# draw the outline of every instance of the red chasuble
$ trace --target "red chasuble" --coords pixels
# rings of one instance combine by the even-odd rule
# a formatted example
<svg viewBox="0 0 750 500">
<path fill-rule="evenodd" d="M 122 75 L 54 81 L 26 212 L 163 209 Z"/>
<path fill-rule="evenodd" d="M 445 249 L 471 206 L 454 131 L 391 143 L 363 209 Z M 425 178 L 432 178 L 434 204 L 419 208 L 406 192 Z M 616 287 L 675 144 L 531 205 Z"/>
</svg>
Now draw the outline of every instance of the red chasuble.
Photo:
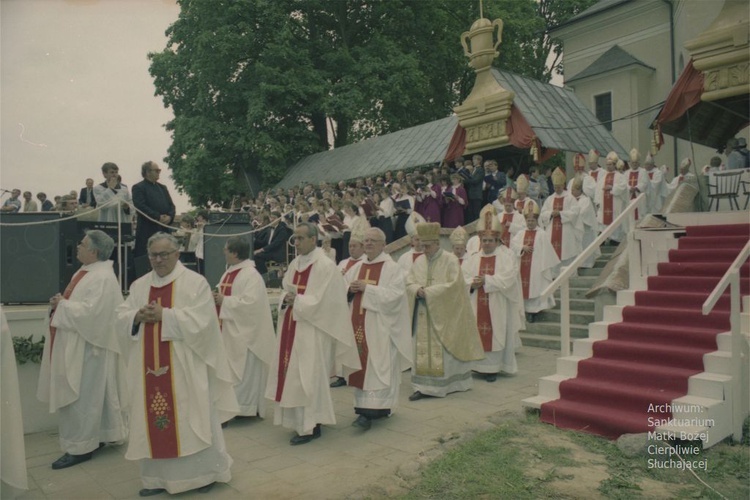
<svg viewBox="0 0 750 500">
<path fill-rule="evenodd" d="M 296 330 L 296 322 L 293 318 L 293 306 L 286 308 L 283 320 L 281 335 L 279 357 L 278 380 L 275 401 L 280 402 L 282 397 L 286 375 L 293 346 Z M 304 295 L 313 263 L 306 268 L 302 271 L 295 271 L 293 282 L 297 290 L 297 295 Z"/>
<path fill-rule="evenodd" d="M 638 180 L 639 174 L 639 170 L 630 170 L 628 178 L 628 184 L 630 188 L 637 187 Z M 638 209 L 635 209 L 634 217 L 637 221 L 639 218 L 638 213 Z M 632 193 L 630 197 L 631 200 L 637 198 L 637 193 Z"/>
<path fill-rule="evenodd" d="M 514 214 L 505 212 L 504 211 L 501 223 L 505 228 L 505 230 L 501 238 L 501 243 L 507 247 L 509 247 L 511 237 L 510 232 L 510 228 Z"/>
<path fill-rule="evenodd" d="M 492 336 L 493 332 L 489 306 L 489 299 L 488 294 L 484 291 L 484 287 L 480 287 L 475 290 L 477 294 L 477 324 L 483 346 L 485 352 L 492 352 Z M 491 275 L 494 274 L 496 255 L 490 256 L 482 256 L 480 261 L 479 276 Z"/>
<path fill-rule="evenodd" d="M 356 293 L 353 300 L 351 318 L 362 369 L 349 375 L 348 385 L 363 389 L 369 351 L 367 344 L 365 326 L 365 319 L 367 311 L 362 308 L 363 293 Z M 378 285 L 384 262 L 380 262 L 372 264 L 362 264 L 356 280 L 362 281 L 370 285 Z"/>
<path fill-rule="evenodd" d="M 143 334 L 143 355 L 145 402 L 148 438 L 151 452 L 151 458 L 156 459 L 176 458 L 180 456 L 180 449 L 176 410 L 172 364 L 172 342 L 161 340 L 162 321 L 155 323 L 145 323 Z M 173 308 L 174 294 L 174 282 L 162 287 L 150 287 L 148 303 L 156 302 L 164 308 Z"/>
<path fill-rule="evenodd" d="M 222 295 L 227 296 L 232 296 L 232 286 L 234 281 L 241 270 L 242 269 L 238 269 L 226 274 L 219 286 L 219 290 Z M 221 305 L 218 304 L 216 305 L 217 317 L 220 313 Z M 221 319 L 220 324 L 221 326 Z"/>
<path fill-rule="evenodd" d="M 523 297 L 525 300 L 529 298 L 530 276 L 532 264 L 533 253 L 529 252 L 521 256 L 520 268 L 520 272 L 522 284 Z M 536 231 L 526 230 L 524 235 L 523 246 L 527 246 L 533 248 L 536 234 Z"/>
<path fill-rule="evenodd" d="M 554 217 L 552 220 L 551 243 L 559 258 L 561 258 L 562 240 L 562 236 L 563 226 L 561 217 Z M 556 197 L 553 202 L 553 210 L 562 211 L 564 204 L 564 197 Z"/>
<path fill-rule="evenodd" d="M 613 202 L 613 195 L 611 189 L 603 191 L 603 201 L 602 205 L 603 213 L 603 224 L 608 225 L 612 223 L 613 219 L 613 213 L 614 209 Z M 607 172 L 605 176 L 604 187 L 612 188 L 615 176 L 615 172 Z"/>
<path fill-rule="evenodd" d="M 88 272 L 84 270 L 79 270 L 73 277 L 65 289 L 63 293 L 63 299 L 69 299 L 73 291 L 76 286 L 80 281 Z M 51 326 L 52 319 L 54 318 L 54 311 L 50 317 L 50 324 L 49 328 L 50 336 L 50 360 L 52 355 L 52 350 L 54 346 L 54 342 L 56 333 L 56 328 Z"/>
<path fill-rule="evenodd" d="M 598 175 L 600 171 L 598 168 L 596 171 L 590 171 L 589 174 L 596 182 L 598 179 Z"/>
</svg>

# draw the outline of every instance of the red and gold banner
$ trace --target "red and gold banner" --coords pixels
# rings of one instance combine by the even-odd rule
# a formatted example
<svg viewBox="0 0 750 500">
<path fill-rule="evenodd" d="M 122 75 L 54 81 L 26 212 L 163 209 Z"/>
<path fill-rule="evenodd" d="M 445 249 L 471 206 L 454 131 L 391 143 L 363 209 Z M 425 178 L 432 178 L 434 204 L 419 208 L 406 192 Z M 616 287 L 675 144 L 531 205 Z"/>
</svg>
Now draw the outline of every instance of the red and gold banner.
<svg viewBox="0 0 750 500">
<path fill-rule="evenodd" d="M 489 295 L 484 291 L 484 287 L 480 287 L 476 289 L 477 297 L 477 325 L 483 346 L 485 352 L 492 352 L 492 339 L 493 333 L 489 305 Z M 496 257 L 493 255 L 491 256 L 482 256 L 480 261 L 479 276 L 494 275 Z"/>
<path fill-rule="evenodd" d="M 66 287 L 63 293 L 63 299 L 69 299 L 73 291 L 76 286 L 80 281 L 88 272 L 84 270 L 79 270 L 73 277 L 69 283 Z M 56 328 L 51 326 L 52 319 L 54 318 L 54 311 L 50 318 L 50 324 L 49 328 L 50 338 L 50 360 L 52 353 L 56 332 Z"/>
<path fill-rule="evenodd" d="M 552 218 L 551 243 L 557 254 L 558 258 L 561 258 L 562 242 L 562 233 L 563 229 L 562 218 L 559 216 Z M 553 202 L 553 210 L 560 212 L 564 209 L 564 197 L 556 197 Z"/>
<path fill-rule="evenodd" d="M 296 322 L 293 318 L 293 305 L 286 308 L 283 319 L 281 334 L 279 356 L 278 379 L 275 401 L 280 402 L 282 397 L 285 381 L 295 337 L 296 331 Z M 304 295 L 309 277 L 313 264 L 310 264 L 307 268 L 302 271 L 295 271 L 293 279 L 293 283 L 296 287 L 296 295 Z"/>
<path fill-rule="evenodd" d="M 176 458 L 180 456 L 179 435 L 177 425 L 176 403 L 172 365 L 172 343 L 161 339 L 162 321 L 155 323 L 146 323 L 144 327 L 143 340 L 143 355 L 145 402 L 148 437 L 152 459 Z M 162 287 L 151 287 L 148 300 L 149 304 L 156 302 L 164 308 L 172 308 L 174 297 L 174 282 Z"/>
<path fill-rule="evenodd" d="M 349 375 L 348 385 L 363 389 L 369 351 L 366 338 L 365 324 L 366 310 L 362 308 L 363 292 L 355 294 L 352 304 L 352 309 L 351 318 L 362 369 Z M 378 285 L 384 261 L 372 264 L 362 264 L 356 279 L 370 285 Z"/>
<path fill-rule="evenodd" d="M 529 299 L 530 278 L 533 255 L 532 251 L 524 254 L 521 256 L 520 271 L 523 294 L 524 299 Z M 536 235 L 536 231 L 526 230 L 524 235 L 523 246 L 533 248 Z"/>
</svg>

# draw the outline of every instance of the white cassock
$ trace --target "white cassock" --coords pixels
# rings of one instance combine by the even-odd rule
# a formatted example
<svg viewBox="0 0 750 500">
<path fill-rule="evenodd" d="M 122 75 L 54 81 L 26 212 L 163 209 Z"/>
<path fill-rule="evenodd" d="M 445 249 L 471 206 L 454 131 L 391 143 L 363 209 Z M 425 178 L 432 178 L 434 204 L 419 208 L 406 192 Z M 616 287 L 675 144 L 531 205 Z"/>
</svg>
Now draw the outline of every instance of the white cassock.
<svg viewBox="0 0 750 500">
<path fill-rule="evenodd" d="M 28 490 L 23 424 L 17 368 L 12 337 L 5 315 L 0 305 L 0 367 L 2 378 L 0 382 L 0 400 L 2 404 L 2 417 L 0 421 L 0 441 L 2 445 L 0 449 L 0 498 L 14 498 L 24 490 Z"/>
<path fill-rule="evenodd" d="M 265 391 L 269 367 L 273 359 L 275 337 L 271 310 L 264 282 L 251 260 L 244 260 L 227 268 L 219 283 L 219 288 L 224 297 L 219 309 L 219 316 L 225 349 L 232 373 L 237 382 L 234 388 L 239 406 L 239 414 L 245 416 L 265 416 Z"/>
<path fill-rule="evenodd" d="M 329 362 L 331 349 L 335 352 L 335 365 L 354 370 L 359 369 L 360 365 L 348 310 L 346 282 L 334 263 L 328 259 L 319 247 L 306 255 L 300 255 L 291 262 L 283 280 L 282 286 L 285 293 L 281 295 L 277 339 L 266 391 L 266 397 L 275 401 L 274 424 L 293 429 L 300 435 L 310 435 L 317 424 L 335 424 L 336 420 L 329 385 L 329 375 L 334 371 Z M 297 293 L 292 307 L 284 307 L 283 298 L 289 293 Z M 307 272 L 306 284 L 301 281 Z"/>
<path fill-rule="evenodd" d="M 647 193 L 646 202 L 647 209 L 645 210 L 645 214 L 661 213 L 663 203 L 666 196 L 667 190 L 666 184 L 663 171 L 659 168 L 654 168 L 651 170 L 645 170 L 647 176 L 650 182 L 650 186 Z"/>
<path fill-rule="evenodd" d="M 478 372 L 492 374 L 502 372 L 513 374 L 517 373 L 517 365 L 515 353 L 519 330 L 525 326 L 523 301 L 519 270 L 518 259 L 507 246 L 499 245 L 492 254 L 487 255 L 483 252 L 471 256 L 462 266 L 467 284 L 471 284 L 474 277 L 484 275 L 485 283 L 481 289 L 486 295 L 491 331 L 483 332 L 486 316 L 479 312 L 480 300 L 486 300 L 480 294 L 478 289 L 471 292 L 470 300 L 485 350 L 485 359 L 473 362 L 473 369 Z M 494 267 L 483 270 L 483 261 L 491 260 L 494 255 Z"/>
<path fill-rule="evenodd" d="M 125 213 L 125 206 L 132 206 L 132 199 L 127 186 L 120 184 L 120 188 L 112 189 L 108 187 L 98 184 L 94 186 L 93 191 L 99 211 L 99 222 L 118 222 L 118 209 L 120 213 L 120 221 L 124 223 L 129 223 L 134 212 L 131 207 L 129 215 Z"/>
<path fill-rule="evenodd" d="M 539 221 L 550 239 L 554 248 L 555 242 L 551 240 L 554 236 L 553 231 L 553 222 L 552 213 L 554 209 L 556 200 L 562 199 L 562 208 L 560 212 L 561 230 L 560 253 L 559 257 L 562 265 L 567 265 L 581 253 L 582 249 L 581 242 L 583 230 L 581 222 L 579 217 L 580 209 L 576 200 L 572 195 L 567 192 L 563 192 L 562 194 L 552 193 L 545 201 L 542 209 L 540 213 Z"/>
<path fill-rule="evenodd" d="M 524 305 L 526 313 L 535 313 L 552 308 L 556 305 L 552 294 L 545 300 L 540 299 L 541 294 L 554 279 L 558 271 L 560 262 L 548 236 L 543 229 L 536 228 L 532 253 L 530 257 L 530 266 L 526 275 L 524 265 L 524 257 L 520 254 L 529 230 L 519 232 L 511 241 L 510 248 L 514 254 L 521 257 L 519 272 L 523 289 L 528 288 L 528 296 L 524 291 Z"/>
<path fill-rule="evenodd" d="M 80 278 L 67 299 L 59 302 L 50 323 L 56 330 L 53 342 L 48 331 L 44 348 L 37 395 L 40 401 L 49 403 L 50 413 L 59 412 L 59 437 L 62 450 L 72 455 L 84 454 L 97 450 L 100 442 L 120 442 L 127 438 L 127 392 L 125 370 L 126 337 L 119 336 L 115 327 L 115 310 L 122 302 L 122 294 L 113 270 L 113 261 L 98 261 L 81 267 L 72 280 Z"/>
<path fill-rule="evenodd" d="M 583 227 L 582 239 L 581 240 L 582 250 L 584 250 L 597 238 L 598 232 L 598 224 L 596 215 L 592 201 L 586 195 L 582 194 L 577 200 L 579 207 L 579 219 Z M 592 268 L 596 259 L 602 254 L 598 246 L 595 251 L 581 264 L 580 268 Z"/>
<path fill-rule="evenodd" d="M 232 459 L 227 452 L 220 423 L 238 412 L 232 377 L 222 341 L 213 296 L 207 280 L 178 262 L 170 274 L 160 277 L 153 271 L 136 280 L 131 286 L 128 298 L 117 310 L 119 335 L 131 336 L 132 343 L 128 366 L 132 408 L 129 445 L 124 458 L 131 460 L 140 460 L 142 484 L 147 489 L 162 488 L 173 494 L 201 487 L 214 482 L 228 482 L 231 478 Z M 153 324 L 142 323 L 134 328 L 134 318 L 139 309 L 149 303 L 157 295 L 163 308 L 162 321 Z"/>
<path fill-rule="evenodd" d="M 576 173 L 574 177 L 568 183 L 567 188 L 567 192 L 570 193 L 572 192 L 572 186 L 577 177 L 580 176 L 582 179 L 582 189 L 583 193 L 591 199 L 593 199 L 595 195 L 597 181 L 587 172 L 582 172 L 580 173 Z"/>
<path fill-rule="evenodd" d="M 416 258 L 423 254 L 423 252 L 415 252 L 412 248 L 399 257 L 398 264 L 405 276 L 407 276 Z"/>
<path fill-rule="evenodd" d="M 350 313 L 355 329 L 355 340 L 359 334 L 354 323 L 354 305 L 359 301 L 364 315 L 364 328 L 362 332 L 368 351 L 364 364 L 366 368 L 361 389 L 354 385 L 355 408 L 374 409 L 394 409 L 397 405 L 402 371 L 411 366 L 412 357 L 411 334 L 404 276 L 401 268 L 384 252 L 372 260 L 363 260 L 350 269 L 345 276 L 348 283 L 361 279 L 365 280 L 370 276 L 369 269 L 382 262 L 378 284 L 368 284 L 359 298 L 355 298 L 350 305 Z M 350 374 L 350 385 L 352 385 L 352 377 L 356 375 Z"/>
<path fill-rule="evenodd" d="M 609 225 L 613 221 L 621 214 L 625 207 L 629 198 L 629 190 L 626 177 L 621 173 L 616 171 L 610 172 L 604 171 L 600 171 L 598 175 L 597 187 L 594 200 L 597 213 L 597 217 L 600 232 L 604 231 Z M 623 240 L 625 233 L 622 224 L 609 238 L 618 242 Z M 607 202 L 604 189 L 605 185 L 611 185 L 611 207 Z"/>
</svg>

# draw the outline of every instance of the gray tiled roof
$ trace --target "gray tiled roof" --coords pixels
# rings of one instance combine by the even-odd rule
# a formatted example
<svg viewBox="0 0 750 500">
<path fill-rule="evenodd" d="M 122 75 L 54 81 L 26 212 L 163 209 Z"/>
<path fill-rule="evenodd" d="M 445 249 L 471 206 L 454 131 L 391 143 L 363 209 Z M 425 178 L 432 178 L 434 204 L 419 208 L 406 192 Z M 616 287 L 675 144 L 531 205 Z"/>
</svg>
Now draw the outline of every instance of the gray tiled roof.
<svg viewBox="0 0 750 500">
<path fill-rule="evenodd" d="M 565 151 L 586 153 L 592 148 L 602 152 L 615 151 L 621 156 L 627 156 L 627 152 L 610 133 L 583 104 L 571 90 L 492 68 L 493 74 L 500 85 L 516 93 L 514 102 L 544 146 Z"/>
<path fill-rule="evenodd" d="M 632 65 L 639 65 L 648 69 L 654 70 L 655 69 L 641 61 L 617 45 L 614 45 L 604 53 L 591 64 L 583 70 L 574 76 L 564 81 L 569 84 L 574 81 L 593 76 L 606 73 L 614 70 Z"/>
<path fill-rule="evenodd" d="M 357 143 L 307 156 L 291 167 L 277 187 L 286 188 L 305 183 L 329 182 L 382 174 L 388 170 L 399 170 L 443 161 L 458 120 L 456 115 L 388 134 L 364 140 Z M 511 73 L 492 69 L 493 74 L 501 86 L 515 93 L 514 102 L 545 147 L 567 151 L 584 153 L 593 148 L 603 152 L 614 151 L 623 156 L 627 156 L 627 152 L 580 101 L 572 91 Z"/>
<path fill-rule="evenodd" d="M 453 133 L 458 123 L 458 119 L 455 115 L 392 133 L 367 139 L 354 144 L 314 154 L 304 158 L 290 168 L 287 174 L 277 186 L 285 188 L 307 182 L 316 183 L 323 181 L 335 181 L 382 174 L 388 170 L 397 170 L 439 162 L 444 158 Z"/>
</svg>

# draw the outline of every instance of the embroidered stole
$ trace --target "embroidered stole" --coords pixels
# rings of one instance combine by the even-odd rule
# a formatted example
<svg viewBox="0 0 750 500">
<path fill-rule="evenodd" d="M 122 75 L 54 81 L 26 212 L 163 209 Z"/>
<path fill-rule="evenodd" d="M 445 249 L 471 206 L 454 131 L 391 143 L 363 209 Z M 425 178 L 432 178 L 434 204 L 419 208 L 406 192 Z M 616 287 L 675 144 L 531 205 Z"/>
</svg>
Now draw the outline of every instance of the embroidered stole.
<svg viewBox="0 0 750 500">
<path fill-rule="evenodd" d="M 73 277 L 69 283 L 66 287 L 63 293 L 63 299 L 69 299 L 73 291 L 76 286 L 80 281 L 88 272 L 84 270 L 79 270 Z M 56 333 L 56 327 L 51 326 L 52 319 L 54 318 L 54 311 L 50 317 L 50 324 L 49 328 L 50 338 L 50 360 L 52 355 L 52 350 L 54 346 L 55 337 Z"/>
<path fill-rule="evenodd" d="M 350 257 L 347 263 L 344 268 L 344 273 L 348 272 L 348 270 L 352 268 L 356 263 L 360 262 L 360 259 L 352 259 Z"/>
<path fill-rule="evenodd" d="M 296 332 L 296 322 L 293 318 L 293 306 L 286 308 L 283 319 L 280 342 L 279 358 L 278 377 L 277 387 L 275 401 L 280 403 L 282 396 L 287 372 Z M 302 271 L 295 271 L 293 282 L 297 290 L 297 295 L 304 295 L 309 277 L 313 264 L 310 264 L 307 268 Z"/>
<path fill-rule="evenodd" d="M 143 358 L 146 419 L 151 458 L 155 459 L 176 458 L 180 456 L 179 432 L 177 426 L 176 400 L 174 386 L 174 371 L 170 369 L 172 365 L 172 342 L 161 340 L 162 321 L 155 323 L 145 323 L 143 331 Z M 162 287 L 150 287 L 148 303 L 156 302 L 164 308 L 174 308 L 175 281 Z"/>
<path fill-rule="evenodd" d="M 556 217 L 552 219 L 551 243 L 559 258 L 561 258 L 562 240 L 563 225 L 561 217 Z M 553 210 L 562 211 L 564 207 L 564 197 L 556 197 L 553 201 Z"/>
<path fill-rule="evenodd" d="M 219 285 L 219 290 L 222 295 L 227 296 L 232 296 L 232 286 L 234 281 L 239 273 L 242 269 L 240 268 L 225 274 L 224 277 Z M 217 304 L 216 306 L 217 316 L 220 316 L 221 305 Z M 220 326 L 222 326 L 222 322 L 220 318 Z"/>
<path fill-rule="evenodd" d="M 505 230 L 501 238 L 501 243 L 509 248 L 511 235 L 510 234 L 510 228 L 514 214 L 505 212 L 504 211 L 501 223 L 505 228 Z"/>
<path fill-rule="evenodd" d="M 533 252 L 527 253 L 521 256 L 520 269 L 521 280 L 522 284 L 523 296 L 524 300 L 529 299 L 530 278 L 533 256 Z M 527 246 L 533 248 L 537 231 L 526 230 L 524 235 L 523 246 Z"/>
<path fill-rule="evenodd" d="M 483 346 L 485 352 L 492 352 L 492 339 L 493 333 L 489 305 L 489 295 L 484 291 L 484 287 L 480 287 L 475 290 L 477 294 L 477 324 L 480 336 Z M 480 260 L 479 276 L 494 275 L 496 255 L 491 256 L 482 256 Z"/>
<path fill-rule="evenodd" d="M 359 389 L 363 389 L 369 351 L 367 344 L 365 325 L 365 319 L 367 311 L 362 308 L 363 293 L 356 293 L 352 303 L 352 308 L 351 319 L 362 369 L 351 374 L 349 378 L 348 384 Z M 358 275 L 357 280 L 362 281 L 370 285 L 378 285 L 380 278 L 384 262 L 369 264 L 363 264 L 360 269 Z"/>
<path fill-rule="evenodd" d="M 602 221 L 604 225 L 608 225 L 612 223 L 614 216 L 614 198 L 611 190 L 604 190 L 603 195 L 602 210 L 603 208 Z M 615 172 L 607 172 L 605 176 L 604 187 L 608 187 L 612 188 L 614 182 Z"/>
<path fill-rule="evenodd" d="M 630 188 L 637 187 L 637 185 L 639 174 L 639 170 L 630 170 L 628 178 L 628 183 Z M 639 219 L 638 209 L 635 209 L 634 216 L 635 220 Z M 631 200 L 637 197 L 637 193 L 632 193 L 630 197 Z"/>
</svg>

